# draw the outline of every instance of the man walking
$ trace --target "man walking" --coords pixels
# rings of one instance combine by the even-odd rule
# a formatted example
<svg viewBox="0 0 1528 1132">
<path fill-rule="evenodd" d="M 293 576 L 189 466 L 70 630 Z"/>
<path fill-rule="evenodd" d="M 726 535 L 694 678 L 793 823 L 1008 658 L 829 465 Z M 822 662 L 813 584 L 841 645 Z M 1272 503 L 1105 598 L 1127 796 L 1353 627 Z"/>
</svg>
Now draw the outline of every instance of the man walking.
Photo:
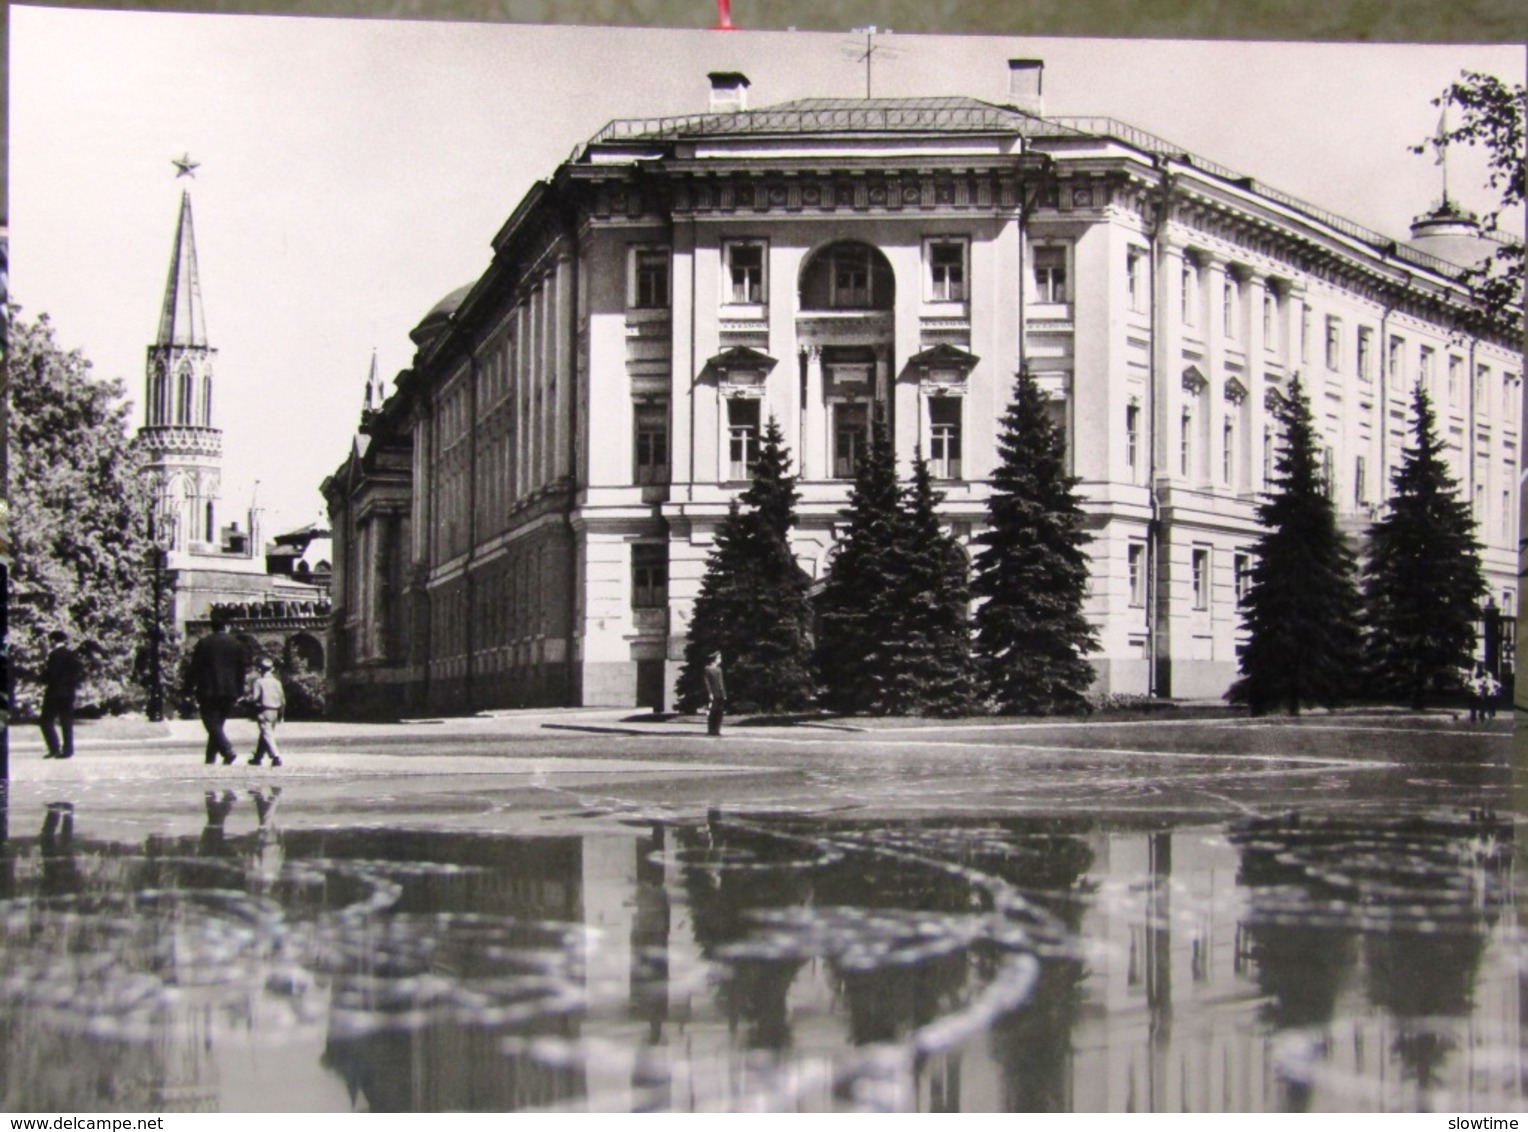
<svg viewBox="0 0 1528 1132">
<path fill-rule="evenodd" d="M 726 693 L 721 653 L 717 652 L 713 654 L 703 673 L 708 698 L 707 713 L 708 735 L 720 736 L 725 705 Z"/>
<path fill-rule="evenodd" d="M 190 679 L 207 736 L 205 763 L 212 766 L 220 754 L 225 765 L 231 765 L 238 755 L 224 732 L 224 726 L 244 690 L 246 656 L 243 645 L 230 634 L 226 615 L 214 611 L 211 620 L 213 632 L 198 640 L 193 650 L 190 666 Z"/>
<path fill-rule="evenodd" d="M 261 654 L 256 660 L 257 675 L 251 682 L 247 696 L 259 728 L 259 738 L 249 765 L 261 765 L 263 757 L 268 755 L 271 767 L 280 767 L 282 763 L 274 738 L 275 727 L 284 715 L 285 695 L 279 679 L 274 673 L 274 665 L 270 657 Z"/>
<path fill-rule="evenodd" d="M 83 680 L 83 666 L 79 653 L 67 645 L 67 635 L 62 629 L 54 629 L 49 636 L 51 647 L 45 661 L 42 674 L 43 696 L 39 723 L 48 752 L 43 758 L 70 759 L 74 753 L 74 715 L 77 692 Z"/>
</svg>

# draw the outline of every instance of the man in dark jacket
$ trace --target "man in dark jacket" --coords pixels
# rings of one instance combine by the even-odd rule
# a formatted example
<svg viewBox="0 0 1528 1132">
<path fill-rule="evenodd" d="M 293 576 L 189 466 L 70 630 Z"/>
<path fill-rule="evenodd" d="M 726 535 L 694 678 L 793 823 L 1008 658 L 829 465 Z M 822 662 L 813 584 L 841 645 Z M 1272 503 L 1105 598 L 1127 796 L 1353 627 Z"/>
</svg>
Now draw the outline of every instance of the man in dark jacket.
<svg viewBox="0 0 1528 1132">
<path fill-rule="evenodd" d="M 707 721 L 708 735 L 720 736 L 726 699 L 726 693 L 722 657 L 719 652 L 713 655 L 703 672 L 708 699 L 707 712 Z"/>
<path fill-rule="evenodd" d="M 83 663 L 78 652 L 67 645 L 67 633 L 56 628 L 50 634 L 51 647 L 44 664 L 42 675 L 43 695 L 39 723 L 48 751 L 44 758 L 67 759 L 74 755 L 74 713 L 77 694 L 84 677 Z"/>
<path fill-rule="evenodd" d="M 226 616 L 216 611 L 211 618 L 213 632 L 199 639 L 193 650 L 190 667 L 190 678 L 207 738 L 204 761 L 211 766 L 220 754 L 225 765 L 232 764 L 238 756 L 223 728 L 244 690 L 246 656 L 244 646 L 230 634 Z"/>
</svg>

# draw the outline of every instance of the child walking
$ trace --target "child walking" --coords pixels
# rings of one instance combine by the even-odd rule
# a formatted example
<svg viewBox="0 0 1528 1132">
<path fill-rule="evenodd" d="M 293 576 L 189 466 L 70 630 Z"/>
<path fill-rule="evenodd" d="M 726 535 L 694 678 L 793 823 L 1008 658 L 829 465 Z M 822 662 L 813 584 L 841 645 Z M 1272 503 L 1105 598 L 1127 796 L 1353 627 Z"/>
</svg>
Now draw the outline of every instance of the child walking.
<svg viewBox="0 0 1528 1132">
<path fill-rule="evenodd" d="M 279 679 L 274 673 L 272 659 L 262 655 L 256 661 L 256 674 L 249 687 L 248 699 L 259 729 L 259 739 L 249 765 L 261 765 L 263 757 L 268 754 L 273 768 L 283 765 L 274 740 L 275 726 L 284 717 L 285 700 L 284 691 Z"/>
</svg>

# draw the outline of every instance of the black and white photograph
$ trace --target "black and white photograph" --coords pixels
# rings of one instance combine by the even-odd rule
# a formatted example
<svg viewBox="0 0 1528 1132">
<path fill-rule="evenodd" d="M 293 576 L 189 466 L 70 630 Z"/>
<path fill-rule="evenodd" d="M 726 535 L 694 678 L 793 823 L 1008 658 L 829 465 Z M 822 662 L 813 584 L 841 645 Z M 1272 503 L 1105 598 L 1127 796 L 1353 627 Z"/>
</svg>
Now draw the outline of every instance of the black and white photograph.
<svg viewBox="0 0 1528 1132">
<path fill-rule="evenodd" d="M 1516 1113 L 1528 1102 L 1528 944 L 1519 925 L 1512 769 L 1524 431 L 1524 51 L 1522 46 L 1130 39 L 751 29 L 743 7 L 716 0 L 686 29 L 10 7 L 6 232 L 7 728 L 0 754 L 0 1110 L 17 1113 L 537 1112 Z"/>
</svg>

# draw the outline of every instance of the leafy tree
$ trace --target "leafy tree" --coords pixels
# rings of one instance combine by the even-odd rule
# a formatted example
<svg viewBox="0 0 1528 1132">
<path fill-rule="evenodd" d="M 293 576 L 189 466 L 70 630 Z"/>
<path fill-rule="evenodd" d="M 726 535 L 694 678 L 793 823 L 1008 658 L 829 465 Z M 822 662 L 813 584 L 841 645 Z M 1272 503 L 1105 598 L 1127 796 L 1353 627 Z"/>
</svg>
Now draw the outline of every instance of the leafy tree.
<svg viewBox="0 0 1528 1132">
<path fill-rule="evenodd" d="M 703 671 L 713 653 L 722 653 L 729 704 L 736 711 L 787 712 L 809 708 L 816 691 L 811 673 L 811 609 L 807 594 L 809 580 L 796 562 L 789 543 L 789 532 L 795 521 L 795 478 L 789 474 L 790 457 L 777 422 L 771 417 L 762 440 L 752 482 L 718 530 L 690 624 L 684 660 L 676 688 L 681 710 L 694 710 L 706 701 Z"/>
<path fill-rule="evenodd" d="M 1384 514 L 1370 527 L 1365 575 L 1365 641 L 1369 670 L 1378 691 L 1403 696 L 1415 710 L 1423 708 L 1428 691 L 1457 686 L 1460 671 L 1471 665 L 1476 638 L 1475 625 L 1486 590 L 1470 507 L 1461 497 L 1446 463 L 1427 392 L 1419 382 L 1413 396 L 1413 436 L 1391 478 L 1392 495 Z"/>
<path fill-rule="evenodd" d="M 1411 148 L 1419 154 L 1440 143 L 1483 147 L 1487 154 L 1487 188 L 1499 195 L 1499 203 L 1482 218 L 1483 230 L 1503 240 L 1490 263 L 1481 268 L 1471 270 L 1464 275 L 1496 324 L 1520 328 L 1524 293 L 1524 245 L 1521 236 L 1501 226 L 1504 218 L 1520 222 L 1525 199 L 1524 118 L 1528 89 L 1521 83 L 1511 87 L 1493 75 L 1466 71 L 1432 102 L 1441 107 L 1458 107 L 1463 120 L 1437 137 Z"/>
<path fill-rule="evenodd" d="M 987 686 L 1001 713 L 1036 714 L 1087 710 L 1085 693 L 1095 674 L 1085 655 L 1097 647 L 1096 634 L 1081 612 L 1088 576 L 1083 515 L 1075 490 L 1078 479 L 1065 471 L 1065 436 L 1047 415 L 1043 393 L 1026 369 L 1018 374 L 1013 398 L 1004 417 L 998 443 L 1000 457 L 988 506 L 990 527 L 975 540 L 982 548 L 976 556 L 972 592 L 984 602 L 976 609 L 976 652 Z"/>
<path fill-rule="evenodd" d="M 1353 677 L 1359 657 L 1358 599 L 1354 559 L 1337 526 L 1334 507 L 1318 465 L 1315 434 L 1307 398 L 1297 376 L 1273 412 L 1282 436 L 1270 489 L 1256 509 L 1263 532 L 1255 545 L 1249 588 L 1244 601 L 1244 619 L 1250 637 L 1240 659 L 1240 677 L 1226 695 L 1233 703 L 1246 703 L 1255 715 L 1282 707 L 1292 715 L 1312 704 L 1335 706 L 1353 690 Z"/>
<path fill-rule="evenodd" d="M 901 540 L 894 554 L 896 583 L 883 623 L 889 662 L 874 707 L 889 714 L 953 716 L 972 713 L 981 701 L 978 678 L 971 650 L 970 599 L 967 559 L 956 540 L 940 528 L 936 508 L 942 496 L 933 490 L 928 465 L 919 452 L 914 461 L 912 483 L 903 491 Z"/>
<path fill-rule="evenodd" d="M 96 647 L 81 694 L 81 707 L 117 710 L 142 699 L 133 677 L 151 606 L 145 538 L 150 492 L 129 438 L 129 412 L 121 380 L 99 381 L 80 352 L 61 349 L 46 314 L 27 322 L 12 305 L 7 372 L 9 396 L 8 441 L 13 566 L 10 647 L 18 678 L 18 702 L 27 710 L 41 698 L 37 682 L 51 629 L 62 629 L 76 642 L 91 641 Z"/>
<path fill-rule="evenodd" d="M 823 687 L 824 702 L 836 711 L 873 712 L 884 705 L 883 692 L 893 670 L 894 609 L 903 567 L 900 556 L 906 522 L 896 472 L 894 447 L 882 415 L 878 412 L 873 420 L 869 448 L 856 467 L 854 484 L 849 493 L 846 531 L 833 556 L 830 571 L 817 601 L 818 635 L 815 662 Z"/>
</svg>

